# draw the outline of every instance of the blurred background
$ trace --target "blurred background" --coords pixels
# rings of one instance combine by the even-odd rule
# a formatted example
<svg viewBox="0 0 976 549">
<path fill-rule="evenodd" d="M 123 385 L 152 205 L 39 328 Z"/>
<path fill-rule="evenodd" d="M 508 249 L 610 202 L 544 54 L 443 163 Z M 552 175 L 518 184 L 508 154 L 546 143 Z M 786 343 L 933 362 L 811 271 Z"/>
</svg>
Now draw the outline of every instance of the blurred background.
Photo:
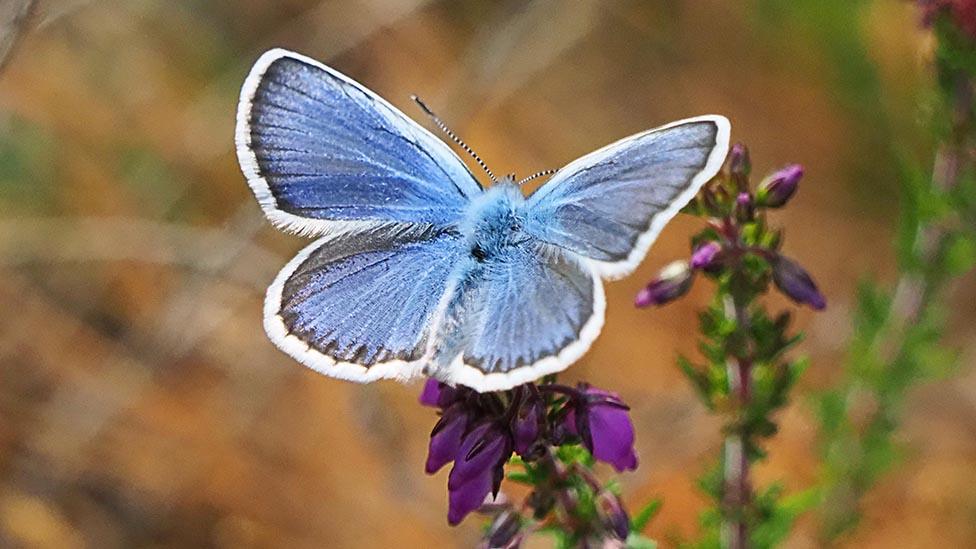
<svg viewBox="0 0 976 549">
<path fill-rule="evenodd" d="M 13 46 L 0 78 L 0 547 L 468 547 L 479 538 L 478 519 L 453 529 L 446 526 L 446 473 L 426 477 L 422 466 L 434 412 L 416 404 L 419 387 L 386 382 L 363 386 L 324 378 L 290 360 L 267 341 L 260 320 L 264 288 L 305 240 L 276 232 L 265 221 L 238 168 L 232 142 L 239 87 L 252 62 L 268 47 L 283 46 L 320 59 L 366 85 L 424 124 L 427 120 L 408 98 L 416 92 L 499 173 L 525 174 L 560 165 L 620 137 L 679 118 L 721 112 L 733 121 L 733 139 L 749 144 L 758 174 L 797 161 L 808 169 L 798 197 L 774 222 L 786 228 L 786 251 L 812 271 L 831 303 L 825 314 L 798 313 L 811 365 L 758 474 L 760 482 L 782 481 L 789 492 L 807 486 L 817 478 L 816 422 L 806 395 L 835 381 L 849 334 L 853 294 L 860 278 L 893 279 L 898 190 L 888 142 L 898 141 L 922 154 L 932 147 L 917 125 L 926 108 L 928 39 L 912 3 L 903 1 L 553 0 L 207 0 L 41 0 L 25 25 L 10 18 L 23 0 L 0 0 L 0 55 Z M 679 218 L 667 228 L 636 275 L 608 285 L 608 323 L 593 349 L 563 377 L 617 390 L 634 408 L 641 468 L 621 478 L 626 502 L 662 496 L 665 506 L 647 532 L 663 544 L 694 534 L 704 501 L 694 482 L 720 451 L 719 423 L 705 412 L 674 364 L 678 352 L 695 354 L 696 310 L 709 300 L 709 285 L 698 284 L 690 298 L 657 310 L 634 310 L 633 295 L 664 263 L 686 254 L 696 220 Z M 841 543 L 850 547 L 975 547 L 976 528 L 976 285 L 971 277 L 954 290 L 947 339 L 962 352 L 961 368 L 910 393 L 900 434 L 901 461 L 868 496 L 862 524 Z M 813 521 L 805 520 L 789 538 L 789 547 L 817 547 Z"/>
</svg>

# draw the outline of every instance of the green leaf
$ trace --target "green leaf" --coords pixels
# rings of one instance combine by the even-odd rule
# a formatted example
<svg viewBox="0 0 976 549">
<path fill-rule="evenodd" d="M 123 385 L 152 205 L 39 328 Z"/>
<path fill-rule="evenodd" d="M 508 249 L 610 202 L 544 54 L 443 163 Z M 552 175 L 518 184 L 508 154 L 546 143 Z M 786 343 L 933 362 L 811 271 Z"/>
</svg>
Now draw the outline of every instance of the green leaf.
<svg viewBox="0 0 976 549">
<path fill-rule="evenodd" d="M 976 237 L 969 235 L 956 235 L 949 240 L 946 246 L 944 258 L 944 264 L 946 269 L 951 276 L 960 276 L 971 270 L 976 264 Z"/>
<path fill-rule="evenodd" d="M 752 546 L 758 548 L 771 548 L 779 546 L 787 537 L 792 530 L 796 521 L 801 515 L 815 507 L 821 499 L 821 494 L 817 488 L 808 489 L 786 497 L 782 497 L 782 485 L 775 484 L 757 495 L 757 505 L 763 518 L 756 526 L 751 535 Z"/>
<path fill-rule="evenodd" d="M 631 520 L 631 530 L 640 531 L 644 530 L 647 525 L 659 512 L 663 505 L 663 501 L 659 498 L 655 498 L 642 507 L 633 517 Z"/>
<path fill-rule="evenodd" d="M 631 532 L 626 541 L 626 549 L 655 549 L 658 547 L 658 543 L 636 532 Z"/>
<path fill-rule="evenodd" d="M 714 403 L 712 397 L 711 383 L 708 376 L 700 370 L 691 362 L 682 355 L 677 358 L 679 367 L 690 382 L 704 404 L 710 409 L 714 407 Z"/>
<path fill-rule="evenodd" d="M 534 485 L 533 478 L 532 476 L 526 473 L 518 472 L 512 472 L 507 474 L 507 479 L 513 482 L 529 485 Z"/>
<path fill-rule="evenodd" d="M 586 448 L 579 444 L 565 444 L 557 448 L 556 453 L 557 457 L 566 464 L 572 464 L 577 463 L 586 467 L 592 467 L 594 463 L 594 459 Z"/>
</svg>

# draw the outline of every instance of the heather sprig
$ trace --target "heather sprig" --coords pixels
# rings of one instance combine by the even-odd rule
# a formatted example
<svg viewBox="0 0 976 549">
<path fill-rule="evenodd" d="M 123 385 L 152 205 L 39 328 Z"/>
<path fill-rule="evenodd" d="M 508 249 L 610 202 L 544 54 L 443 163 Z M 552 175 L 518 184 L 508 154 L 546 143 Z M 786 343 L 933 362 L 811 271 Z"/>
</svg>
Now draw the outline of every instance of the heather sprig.
<svg viewBox="0 0 976 549">
<path fill-rule="evenodd" d="M 601 482 L 593 470 L 597 462 L 607 463 L 619 472 L 637 469 L 638 462 L 634 447 L 635 434 L 628 407 L 617 394 L 582 383 L 574 387 L 557 384 L 553 375 L 538 383 L 529 383 L 504 392 L 482 393 L 460 386 L 454 387 L 430 379 L 419 398 L 423 405 L 439 408 L 440 417 L 431 434 L 426 471 L 431 474 L 453 461 L 448 480 L 449 503 L 448 522 L 454 526 L 478 509 L 491 517 L 483 539 L 484 547 L 518 547 L 530 534 L 552 534 L 560 547 L 594 546 L 627 547 L 650 547 L 650 541 L 638 534 L 652 514 L 645 511 L 630 519 L 615 484 Z M 499 496 L 503 480 L 528 486 L 531 491 L 519 505 Z"/>
<path fill-rule="evenodd" d="M 945 316 L 954 306 L 951 300 L 952 283 L 973 269 L 976 264 L 976 174 L 973 152 L 976 141 L 976 0 L 918 0 L 924 26 L 930 27 L 935 39 L 932 61 L 937 102 L 926 125 L 935 138 L 929 157 L 915 162 L 907 151 L 902 156 L 900 229 L 896 241 L 899 275 L 894 285 L 865 280 L 861 285 L 853 315 L 853 330 L 838 384 L 817 396 L 823 463 L 819 542 L 827 546 L 854 528 L 860 520 L 863 498 L 899 458 L 897 437 L 910 389 L 954 369 L 958 354 L 944 343 Z M 896 142 L 894 147 L 908 148 Z"/>
<path fill-rule="evenodd" d="M 680 366 L 706 407 L 724 418 L 725 443 L 719 467 L 703 479 L 701 485 L 713 499 L 716 506 L 702 518 L 708 528 L 700 545 L 737 548 L 770 546 L 783 537 L 798 508 L 794 502 L 782 497 L 779 486 L 757 491 L 751 479 L 751 465 L 764 457 L 763 441 L 778 431 L 773 415 L 788 402 L 790 393 L 806 363 L 784 355 L 801 337 L 790 332 L 790 312 L 770 313 L 759 298 L 773 287 L 798 304 L 821 310 L 827 301 L 807 271 L 796 261 L 782 254 L 783 232 L 769 225 L 765 212 L 786 206 L 796 192 L 803 175 L 803 167 L 793 164 L 766 176 L 756 187 L 750 183 L 751 162 L 747 148 L 737 143 L 730 152 L 726 169 L 710 181 L 685 211 L 705 219 L 706 227 L 693 237 L 690 258 L 671 263 L 637 295 L 637 306 L 663 305 L 685 294 L 698 276 L 712 281 L 716 288 L 714 300 L 700 315 L 702 361 L 696 362 L 681 356 Z"/>
</svg>

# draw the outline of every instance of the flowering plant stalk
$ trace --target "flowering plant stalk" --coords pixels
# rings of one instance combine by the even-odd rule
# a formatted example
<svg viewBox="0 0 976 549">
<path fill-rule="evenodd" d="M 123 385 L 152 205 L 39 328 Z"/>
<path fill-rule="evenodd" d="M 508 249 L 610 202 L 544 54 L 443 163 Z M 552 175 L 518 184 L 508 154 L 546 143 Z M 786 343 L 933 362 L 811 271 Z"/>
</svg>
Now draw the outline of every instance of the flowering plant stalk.
<svg viewBox="0 0 976 549">
<path fill-rule="evenodd" d="M 974 109 L 974 79 L 976 75 L 976 0 L 918 0 L 924 25 L 931 27 L 935 36 L 934 67 L 940 104 L 934 111 L 928 130 L 938 137 L 932 170 L 907 167 L 903 170 L 901 224 L 896 246 L 899 263 L 899 281 L 890 289 L 869 281 L 862 284 L 854 316 L 854 328 L 840 384 L 818 396 L 824 462 L 820 530 L 821 543 L 830 544 L 859 523 L 861 499 L 897 459 L 896 435 L 906 395 L 912 387 L 952 369 L 957 361 L 955 352 L 944 348 L 942 338 L 947 301 L 952 281 L 972 270 L 976 260 L 976 177 L 974 173 L 973 146 L 976 142 L 976 113 Z"/>
<path fill-rule="evenodd" d="M 540 383 L 529 383 L 504 392 L 482 393 L 460 386 L 453 387 L 429 379 L 420 398 L 422 404 L 438 408 L 441 416 L 431 433 L 426 471 L 432 474 L 453 461 L 448 480 L 449 503 L 448 522 L 456 526 L 470 513 L 479 510 L 492 518 L 482 541 L 482 547 L 517 547 L 534 532 L 553 535 L 559 547 L 654 547 L 654 543 L 639 534 L 658 507 L 653 502 L 631 519 L 621 501 L 617 484 L 602 482 L 594 472 L 596 461 L 610 464 L 619 472 L 637 469 L 638 462 L 634 447 L 635 436 L 627 405 L 616 394 L 582 383 L 574 387 L 557 384 L 554 376 L 549 376 Z M 529 493 L 519 505 L 498 494 L 506 476 L 510 482 L 528 486 Z"/>
<path fill-rule="evenodd" d="M 710 528 L 700 546 L 721 546 L 736 549 L 771 546 L 782 538 L 798 508 L 788 501 L 784 503 L 778 485 L 758 491 L 751 480 L 751 464 L 765 456 L 761 442 L 776 433 L 777 426 L 771 415 L 787 403 L 789 393 L 805 366 L 805 361 L 785 358 L 785 354 L 801 337 L 789 333 L 790 313 L 772 314 L 758 300 L 772 285 L 795 302 L 821 310 L 827 303 L 808 273 L 799 264 L 781 253 L 782 233 L 768 225 L 765 212 L 785 206 L 795 192 L 804 172 L 800 165 L 790 165 L 764 178 L 755 188 L 750 183 L 750 157 L 744 145 L 733 146 L 726 170 L 715 177 L 685 211 L 706 219 L 707 227 L 693 237 L 691 258 L 671 263 L 637 295 L 637 306 L 662 305 L 676 299 L 689 290 L 695 277 L 702 276 L 715 282 L 717 292 L 710 306 L 700 314 L 701 348 L 704 360 L 697 364 L 682 356 L 680 366 L 709 410 L 724 417 L 725 441 L 719 468 L 701 481 L 704 489 L 714 499 L 715 509 L 702 518 Z"/>
</svg>

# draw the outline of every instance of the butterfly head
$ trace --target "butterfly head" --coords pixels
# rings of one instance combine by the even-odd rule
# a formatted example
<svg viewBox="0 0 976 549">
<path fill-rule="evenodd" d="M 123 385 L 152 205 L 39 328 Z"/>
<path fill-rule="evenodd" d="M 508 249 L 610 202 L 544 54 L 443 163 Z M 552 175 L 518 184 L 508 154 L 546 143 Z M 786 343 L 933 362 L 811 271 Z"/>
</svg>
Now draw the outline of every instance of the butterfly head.
<svg viewBox="0 0 976 549">
<path fill-rule="evenodd" d="M 526 199 L 512 177 L 505 177 L 472 202 L 461 225 L 461 229 L 466 238 L 470 248 L 471 256 L 475 261 L 483 262 L 505 253 L 506 249 L 519 245 L 526 240 L 523 230 L 523 206 Z"/>
</svg>

